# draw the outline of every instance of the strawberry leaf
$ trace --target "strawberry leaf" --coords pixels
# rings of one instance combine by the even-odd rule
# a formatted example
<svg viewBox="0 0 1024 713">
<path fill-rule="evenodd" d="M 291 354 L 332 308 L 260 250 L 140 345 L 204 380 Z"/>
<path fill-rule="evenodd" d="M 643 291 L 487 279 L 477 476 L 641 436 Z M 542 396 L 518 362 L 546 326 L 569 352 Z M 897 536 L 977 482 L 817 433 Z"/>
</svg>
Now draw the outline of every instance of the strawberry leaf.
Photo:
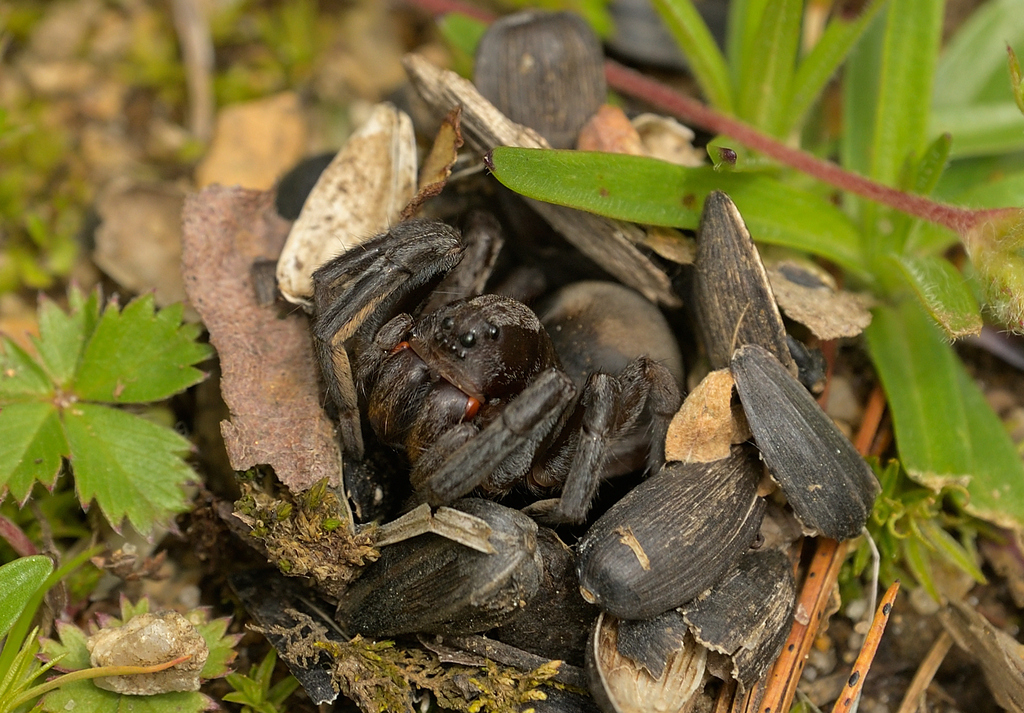
<svg viewBox="0 0 1024 713">
<path fill-rule="evenodd" d="M 51 403 L 43 402 L 12 403 L 0 408 L 0 494 L 8 489 L 19 502 L 25 502 L 34 484 L 37 480 L 50 489 L 61 469 L 62 458 L 69 454 L 69 447 L 60 421 L 58 409 Z"/>
<path fill-rule="evenodd" d="M 80 501 L 85 504 L 94 499 L 110 523 L 117 527 L 125 517 L 139 531 L 144 532 L 169 514 L 187 510 L 188 504 L 181 486 L 195 477 L 193 470 L 180 458 L 190 450 L 189 442 L 171 429 L 157 425 L 136 415 L 102 405 L 78 403 L 64 412 L 64 425 L 71 451 L 71 461 Z"/>
<path fill-rule="evenodd" d="M 0 409 L 7 403 L 36 398 L 53 396 L 54 385 L 44 369 L 33 359 L 31 355 L 11 340 L 0 336 Z"/>
<path fill-rule="evenodd" d="M 66 313 L 51 300 L 45 297 L 40 299 L 39 310 L 39 337 L 33 341 L 42 363 L 53 382 L 62 388 L 67 388 L 75 372 L 85 344 L 95 328 L 99 310 L 99 300 L 98 291 L 93 291 L 86 300 L 77 289 L 69 291 L 74 296 L 71 313 Z"/>
<path fill-rule="evenodd" d="M 192 366 L 210 357 L 212 352 L 209 346 L 195 342 L 196 330 L 194 326 L 181 324 L 183 309 L 179 303 L 155 313 L 152 295 L 146 295 L 131 302 L 120 312 L 115 304 L 108 305 L 84 351 L 81 365 L 74 379 L 74 391 L 83 400 L 119 403 L 142 403 L 164 399 L 202 380 L 205 374 Z"/>
</svg>

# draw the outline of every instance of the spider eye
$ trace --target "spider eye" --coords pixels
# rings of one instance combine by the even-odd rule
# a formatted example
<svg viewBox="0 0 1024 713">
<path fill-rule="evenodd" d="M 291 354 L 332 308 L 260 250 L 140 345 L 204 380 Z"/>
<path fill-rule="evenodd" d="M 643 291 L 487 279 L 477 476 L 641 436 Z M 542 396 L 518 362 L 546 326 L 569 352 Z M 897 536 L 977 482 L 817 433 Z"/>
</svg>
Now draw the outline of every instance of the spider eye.
<svg viewBox="0 0 1024 713">
<path fill-rule="evenodd" d="M 497 339 L 500 333 L 499 327 L 495 325 L 488 325 L 488 335 L 492 340 Z"/>
<path fill-rule="evenodd" d="M 471 347 L 475 344 L 476 338 L 474 332 L 465 332 L 460 336 L 459 340 L 462 345 L 466 347 Z"/>
<path fill-rule="evenodd" d="M 451 317 L 445 317 L 440 324 L 443 329 L 451 329 L 454 325 L 454 319 Z"/>
</svg>

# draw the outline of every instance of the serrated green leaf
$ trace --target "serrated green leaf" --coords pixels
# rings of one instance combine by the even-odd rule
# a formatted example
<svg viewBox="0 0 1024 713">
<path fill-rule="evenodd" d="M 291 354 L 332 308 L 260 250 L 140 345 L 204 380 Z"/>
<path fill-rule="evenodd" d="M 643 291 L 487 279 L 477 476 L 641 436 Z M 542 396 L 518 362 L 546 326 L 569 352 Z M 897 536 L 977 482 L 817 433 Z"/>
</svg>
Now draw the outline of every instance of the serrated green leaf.
<svg viewBox="0 0 1024 713">
<path fill-rule="evenodd" d="M 1006 44 L 1024 43 L 1024 14 L 1019 0 L 992 0 L 983 4 L 961 25 L 944 50 L 937 66 L 934 102 L 935 107 L 964 107 L 986 99 L 985 88 L 1001 81 L 1005 97 L 1005 78 Z"/>
<path fill-rule="evenodd" d="M 708 103 L 724 113 L 734 113 L 734 102 L 729 74 L 725 60 L 703 18 L 690 0 L 653 0 L 653 4 L 661 16 L 680 49 L 688 60 L 691 72 L 701 89 Z"/>
<path fill-rule="evenodd" d="M 40 397 L 46 398 L 54 395 L 54 384 L 43 369 L 30 354 L 7 337 L 0 336 L 0 405 L 7 403 Z"/>
<path fill-rule="evenodd" d="M 872 322 L 865 333 L 869 350 L 886 392 L 892 413 L 900 456 L 908 473 L 915 481 L 936 491 L 946 485 L 966 483 L 969 500 L 964 509 L 971 515 L 1020 531 L 1024 525 L 1024 491 L 1019 486 L 1024 480 L 1024 464 L 1005 430 L 933 321 L 914 300 L 908 300 L 897 307 L 877 307 Z"/>
<path fill-rule="evenodd" d="M 53 381 L 62 388 L 67 388 L 74 374 L 86 342 L 95 326 L 87 310 L 73 310 L 66 314 L 54 301 L 44 297 L 40 298 L 38 310 L 40 338 L 33 340 L 42 362 Z"/>
<path fill-rule="evenodd" d="M 893 259 L 921 302 L 951 340 L 980 333 L 983 323 L 978 305 L 963 275 L 942 257 L 902 255 Z"/>
<path fill-rule="evenodd" d="M 69 455 L 69 448 L 60 420 L 58 410 L 52 403 L 44 402 L 11 403 L 0 408 L 0 493 L 9 490 L 17 501 L 24 503 L 36 481 L 51 489 L 61 469 L 63 457 Z"/>
<path fill-rule="evenodd" d="M 71 462 L 80 502 L 87 503 L 94 499 L 109 522 L 117 528 L 125 517 L 139 532 L 148 533 L 155 523 L 166 521 L 173 514 L 187 510 L 188 506 L 182 487 L 196 475 L 181 457 L 189 451 L 190 443 L 172 430 L 154 424 L 130 413 L 100 405 L 80 403 L 65 412 L 64 423 L 71 452 Z"/>
<path fill-rule="evenodd" d="M 784 117 L 780 124 L 780 136 L 801 127 L 808 111 L 818 99 L 831 78 L 846 58 L 867 27 L 885 5 L 888 0 L 873 0 L 868 6 L 862 9 L 856 19 L 850 20 L 838 13 L 828 24 L 818 42 L 801 61 L 794 76 Z"/>
<path fill-rule="evenodd" d="M 133 300 L 120 313 L 115 305 L 108 305 L 86 347 L 73 386 L 75 392 L 82 400 L 122 403 L 142 403 L 164 399 L 202 380 L 204 374 L 193 366 L 213 354 L 209 346 L 197 343 L 190 338 L 191 328 L 182 329 L 181 320 L 183 309 L 179 303 L 154 313 L 153 295 L 146 295 Z"/>
<path fill-rule="evenodd" d="M 6 636 L 34 594 L 53 570 L 53 564 L 49 557 L 38 555 L 19 558 L 0 567 L 0 639 Z"/>
<path fill-rule="evenodd" d="M 770 0 L 765 7 L 752 45 L 746 50 L 745 63 L 741 72 L 736 108 L 739 116 L 755 126 L 777 136 L 784 122 L 786 106 L 795 72 L 803 8 L 803 0 Z"/>
<path fill-rule="evenodd" d="M 238 653 L 233 649 L 242 636 L 225 634 L 230 623 L 230 618 L 221 618 L 209 620 L 208 611 L 204 609 L 189 611 L 186 616 L 196 627 L 206 643 L 209 651 L 207 660 L 201 672 L 201 677 L 205 679 L 219 678 L 226 675 Z"/>
<path fill-rule="evenodd" d="M 823 256 L 856 273 L 863 271 L 859 250 L 859 237 L 852 223 L 838 208 L 810 193 L 786 185 L 764 174 L 737 172 L 717 172 L 711 167 L 690 168 L 643 157 L 575 151 L 561 151 L 499 147 L 491 153 L 492 171 L 497 179 L 511 189 L 529 197 L 634 222 L 693 229 L 697 227 L 704 198 L 711 190 L 725 190 L 740 210 L 754 239 L 807 251 Z"/>
</svg>

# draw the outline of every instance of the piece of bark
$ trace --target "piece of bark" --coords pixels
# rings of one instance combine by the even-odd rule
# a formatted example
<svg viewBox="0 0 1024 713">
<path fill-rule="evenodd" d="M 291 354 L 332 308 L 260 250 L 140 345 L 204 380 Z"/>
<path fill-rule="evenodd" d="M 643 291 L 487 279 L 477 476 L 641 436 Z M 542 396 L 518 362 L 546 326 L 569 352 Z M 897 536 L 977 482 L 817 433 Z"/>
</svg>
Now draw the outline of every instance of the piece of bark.
<svg viewBox="0 0 1024 713">
<path fill-rule="evenodd" d="M 306 316 L 296 309 L 282 318 L 274 305 L 258 306 L 250 269 L 255 260 L 276 260 L 288 230 L 288 223 L 275 214 L 273 193 L 213 186 L 186 198 L 183 237 L 183 271 L 188 299 L 200 314 L 221 361 L 221 389 L 232 418 L 220 424 L 232 468 L 241 472 L 261 464 L 272 465 L 280 481 L 296 493 L 326 477 L 334 487 L 340 483 L 341 459 L 333 426 L 320 405 L 317 371 Z"/>
<path fill-rule="evenodd" d="M 984 675 L 990 690 L 997 703 L 1009 711 L 1024 711 L 1024 646 L 1007 633 L 997 628 L 974 609 L 965 603 L 954 601 L 939 614 L 939 618 L 958 646 L 976 660 Z"/>
<path fill-rule="evenodd" d="M 781 310 L 791 319 L 804 325 L 820 340 L 827 341 L 843 337 L 854 337 L 863 332 L 871 322 L 870 299 L 863 295 L 835 289 L 834 285 L 802 266 L 791 262 L 781 262 L 766 269 L 774 295 Z"/>
</svg>

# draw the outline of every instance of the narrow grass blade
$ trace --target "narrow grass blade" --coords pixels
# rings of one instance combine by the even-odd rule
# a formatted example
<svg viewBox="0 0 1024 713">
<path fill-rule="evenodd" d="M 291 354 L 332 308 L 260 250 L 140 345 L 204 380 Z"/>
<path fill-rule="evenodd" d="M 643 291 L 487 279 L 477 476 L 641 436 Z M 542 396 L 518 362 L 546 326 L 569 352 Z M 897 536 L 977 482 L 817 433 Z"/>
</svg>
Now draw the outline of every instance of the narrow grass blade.
<svg viewBox="0 0 1024 713">
<path fill-rule="evenodd" d="M 1024 150 L 1024 118 L 1012 98 L 1008 97 L 1006 101 L 999 103 L 945 107 L 933 110 L 929 130 L 930 135 L 950 133 L 953 137 L 950 157 L 959 158 L 972 156 L 993 155 Z"/>
<path fill-rule="evenodd" d="M 728 70 L 723 56 L 703 19 L 690 0 L 653 0 L 654 5 L 661 15 L 666 25 L 689 62 L 691 71 L 709 103 L 720 111 L 730 114 L 734 112 L 733 92 Z"/>
<path fill-rule="evenodd" d="M 817 43 L 801 61 L 792 82 L 785 114 L 779 125 L 779 135 L 784 135 L 801 127 L 807 113 L 820 96 L 828 82 L 846 58 L 867 27 L 885 5 L 888 0 L 874 0 L 853 20 L 838 16 L 831 20 Z"/>
<path fill-rule="evenodd" d="M 1024 524 L 1024 492 L 1018 485 L 1024 481 L 1024 466 L 1003 426 L 932 320 L 913 299 L 895 307 L 884 306 L 876 309 L 873 321 L 865 333 L 872 358 L 888 397 L 901 458 L 909 475 L 916 481 L 935 490 L 949 483 L 965 483 L 970 499 L 964 506 L 968 513 L 1019 531 Z"/>
<path fill-rule="evenodd" d="M 1012 99 L 1006 79 L 1006 45 L 1018 46 L 1024 42 L 1024 12 L 1020 0 L 993 0 L 982 5 L 963 23 L 945 49 L 936 68 L 934 108 L 964 107 L 1000 97 Z"/>
<path fill-rule="evenodd" d="M 737 102 L 737 113 L 748 122 L 776 136 L 787 108 L 787 101 L 796 68 L 796 59 L 799 46 L 803 4 L 802 0 L 771 0 L 765 8 L 752 44 L 746 54 L 740 80 Z"/>
<path fill-rule="evenodd" d="M 6 636 L 36 591 L 54 568 L 49 556 L 36 555 L 17 559 L 0 567 L 0 638 Z"/>
</svg>

